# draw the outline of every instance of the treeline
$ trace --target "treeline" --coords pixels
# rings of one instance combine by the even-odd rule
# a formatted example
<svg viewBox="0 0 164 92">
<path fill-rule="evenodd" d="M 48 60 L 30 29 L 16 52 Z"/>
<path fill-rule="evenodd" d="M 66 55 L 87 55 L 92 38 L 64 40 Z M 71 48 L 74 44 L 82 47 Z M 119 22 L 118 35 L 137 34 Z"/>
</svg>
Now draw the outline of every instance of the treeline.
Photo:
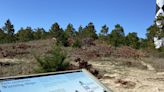
<svg viewBox="0 0 164 92">
<path fill-rule="evenodd" d="M 21 28 L 16 32 L 13 25 L 10 20 L 7 20 L 5 24 L 1 29 L 0 27 L 0 43 L 8 43 L 23 42 L 35 40 L 44 39 L 55 38 L 58 44 L 65 46 L 80 47 L 84 45 L 93 45 L 97 44 L 95 42 L 102 44 L 112 45 L 114 47 L 126 46 L 130 46 L 136 49 L 145 48 L 154 48 L 153 39 L 153 37 L 157 35 L 159 29 L 155 24 L 149 27 L 147 30 L 146 38 L 145 39 L 141 38 L 139 38 L 136 32 L 131 32 L 126 35 L 125 36 L 124 29 L 120 24 L 116 24 L 114 29 L 110 31 L 109 32 L 109 28 L 107 25 L 103 25 L 99 33 L 97 33 L 94 25 L 92 22 L 88 23 L 89 24 L 84 27 L 80 26 L 77 30 L 74 28 L 72 24 L 68 24 L 66 28 L 65 29 L 61 28 L 59 24 L 57 23 L 52 24 L 51 28 L 47 31 L 43 28 L 32 29 L 31 27 Z M 161 36 L 164 35 L 164 33 L 163 32 Z"/>
</svg>

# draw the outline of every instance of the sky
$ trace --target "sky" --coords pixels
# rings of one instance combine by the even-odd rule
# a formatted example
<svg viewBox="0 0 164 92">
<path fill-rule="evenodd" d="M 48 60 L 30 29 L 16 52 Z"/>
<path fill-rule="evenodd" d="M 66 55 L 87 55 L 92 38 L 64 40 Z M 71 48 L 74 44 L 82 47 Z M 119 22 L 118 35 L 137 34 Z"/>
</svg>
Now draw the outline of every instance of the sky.
<svg viewBox="0 0 164 92">
<path fill-rule="evenodd" d="M 7 19 L 10 19 L 13 24 L 16 31 L 20 29 L 22 27 L 26 28 L 25 27 L 29 26 L 33 28 L 34 29 L 39 27 L 43 27 L 44 29 L 48 31 L 52 25 L 53 23 L 58 22 L 60 26 L 64 29 L 66 28 L 66 27 L 69 23 L 73 24 L 75 29 L 77 29 L 81 24 L 84 28 L 89 22 L 93 22 L 96 28 L 97 32 L 99 32 L 102 26 L 105 24 L 109 27 L 109 32 L 111 32 L 115 25 L 119 24 L 123 27 L 126 34 L 130 32 L 137 32 L 139 37 L 144 38 L 145 38 L 146 30 L 151 24 L 152 26 L 155 16 L 155 14 L 156 0 L 0 0 L 0 27 L 4 26 L 4 22 L 5 23 Z"/>
</svg>

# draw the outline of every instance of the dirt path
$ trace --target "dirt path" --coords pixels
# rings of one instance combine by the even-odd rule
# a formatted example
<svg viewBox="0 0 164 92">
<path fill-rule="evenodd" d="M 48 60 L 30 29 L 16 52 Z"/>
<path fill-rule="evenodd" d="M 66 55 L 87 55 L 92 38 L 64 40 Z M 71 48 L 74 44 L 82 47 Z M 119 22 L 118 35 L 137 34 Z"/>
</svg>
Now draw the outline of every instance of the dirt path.
<svg viewBox="0 0 164 92">
<path fill-rule="evenodd" d="M 147 70 L 154 71 L 156 70 L 154 69 L 156 68 L 152 67 L 152 65 L 148 64 L 143 61 L 140 61 L 142 65 L 147 67 Z"/>
<path fill-rule="evenodd" d="M 104 76 L 101 80 L 104 84 L 110 88 L 115 92 L 164 92 L 164 73 L 159 73 L 155 72 L 154 68 L 150 65 L 142 61 L 141 63 L 149 68 L 147 70 L 143 70 L 135 68 L 131 68 L 120 66 L 116 66 L 110 62 L 108 61 L 102 61 L 100 62 L 96 61 L 92 61 L 94 62 L 89 62 L 96 68 L 100 69 L 100 70 L 105 72 Z"/>
</svg>

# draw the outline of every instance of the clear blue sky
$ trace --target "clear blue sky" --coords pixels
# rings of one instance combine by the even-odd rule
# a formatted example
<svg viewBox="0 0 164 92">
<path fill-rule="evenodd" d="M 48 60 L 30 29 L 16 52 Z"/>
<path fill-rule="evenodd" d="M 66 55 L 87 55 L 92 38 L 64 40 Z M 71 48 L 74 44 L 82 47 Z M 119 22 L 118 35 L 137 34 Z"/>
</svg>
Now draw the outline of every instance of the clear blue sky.
<svg viewBox="0 0 164 92">
<path fill-rule="evenodd" d="M 114 26 L 116 24 L 120 24 L 124 27 L 126 35 L 129 32 L 137 32 L 140 38 L 141 37 L 145 37 L 146 31 L 147 28 L 153 23 L 155 15 L 155 7 L 156 3 L 154 2 L 157 0 L 0 0 L 0 27 L 2 27 L 7 19 L 10 19 L 14 25 L 15 29 L 19 31 L 20 27 L 25 27 L 30 26 L 33 28 L 42 27 L 48 30 L 54 22 L 57 22 L 65 29 L 68 23 L 72 23 L 76 29 L 80 26 L 78 25 L 86 26 L 89 22 L 93 22 L 96 26 L 96 30 L 99 31 L 102 25 L 107 24 L 110 29 L 110 33 Z"/>
</svg>

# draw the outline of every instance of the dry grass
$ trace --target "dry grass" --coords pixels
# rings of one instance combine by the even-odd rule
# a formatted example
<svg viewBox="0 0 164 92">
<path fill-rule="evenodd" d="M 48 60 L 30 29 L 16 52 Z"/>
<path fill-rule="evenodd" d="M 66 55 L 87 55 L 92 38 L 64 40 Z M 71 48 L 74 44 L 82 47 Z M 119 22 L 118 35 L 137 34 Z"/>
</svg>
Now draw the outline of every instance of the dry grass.
<svg viewBox="0 0 164 92">
<path fill-rule="evenodd" d="M 37 67 L 37 64 L 34 60 L 32 63 L 32 60 L 30 61 L 26 59 L 6 59 L 7 61 L 5 62 L 9 62 L 15 60 L 16 63 L 12 64 L 13 65 L 8 65 L 0 66 L 0 77 L 14 76 L 21 75 L 31 74 L 35 72 L 34 69 L 35 71 L 35 67 Z"/>
<path fill-rule="evenodd" d="M 104 45 L 97 45 L 99 46 L 94 46 L 88 47 L 84 49 L 74 49 L 70 47 L 69 48 L 65 48 L 63 49 L 67 50 L 69 56 L 68 56 L 67 60 L 72 61 L 74 60 L 74 58 L 80 57 L 80 58 L 88 61 L 89 60 L 93 60 L 93 59 L 100 62 L 104 60 L 105 61 L 111 62 L 117 66 L 118 67 L 132 67 L 141 69 L 145 69 L 148 67 L 144 66 L 140 61 L 142 57 L 143 58 L 142 61 L 144 61 L 144 62 L 152 65 L 156 70 L 157 71 L 164 71 L 164 59 L 154 56 L 155 57 L 148 56 L 150 57 L 145 56 L 148 55 L 142 51 L 133 49 L 129 47 L 122 47 L 115 49 L 110 46 Z M 17 64 L 4 66 L 0 65 L 0 77 L 5 76 L 13 76 L 18 75 L 35 73 L 35 67 L 37 67 L 37 63 L 34 57 L 33 56 L 34 53 L 40 56 L 41 55 L 47 54 L 51 49 L 54 43 L 54 41 L 50 39 L 45 40 L 33 41 L 32 41 L 24 43 L 6 44 L 4 44 L 0 45 L 1 50 L 0 53 L 0 59 L 5 59 L 3 58 L 12 59 L 16 58 L 18 60 L 14 60 L 20 62 Z M 2 51 L 10 51 L 10 53 L 14 53 L 16 55 L 12 56 L 3 57 L 1 54 Z M 22 53 L 24 52 L 29 52 L 27 53 Z"/>
<path fill-rule="evenodd" d="M 150 57 L 148 58 L 144 58 L 143 61 L 151 65 L 155 68 L 157 72 L 164 72 L 164 58 L 160 58 Z"/>
<path fill-rule="evenodd" d="M 53 40 L 49 39 L 45 40 L 41 40 L 35 41 L 26 42 L 26 43 L 24 42 L 20 43 L 4 44 L 0 45 L 0 58 L 20 58 L 24 57 L 22 58 L 26 58 L 28 59 L 32 57 L 34 53 L 36 53 L 40 55 L 41 54 L 46 53 L 50 51 L 52 46 L 53 46 L 54 42 Z"/>
<path fill-rule="evenodd" d="M 35 68 L 37 67 L 37 63 L 33 55 L 35 54 L 40 55 L 48 53 L 51 49 L 51 47 L 52 47 L 54 43 L 53 40 L 49 39 L 46 40 L 32 41 L 24 43 L 5 44 L 1 44 L 0 47 L 1 49 L 0 54 L 0 77 L 13 76 L 19 75 L 30 74 L 35 73 Z M 2 51 L 8 51 L 7 56 L 5 57 L 2 56 Z M 3 64 L 3 62 L 10 62 L 3 65 L 2 66 L 1 63 Z M 27 53 L 21 53 L 23 52 L 29 52 Z M 18 63 L 15 63 L 16 62 Z M 14 64 L 11 64 L 12 63 Z"/>
<path fill-rule="evenodd" d="M 120 68 L 126 67 L 133 68 L 144 69 L 144 70 L 148 68 L 140 62 L 140 59 L 130 58 L 118 57 L 120 58 L 112 57 L 105 57 L 107 58 L 104 57 L 102 58 L 100 58 L 93 61 L 101 62 L 105 62 L 103 61 L 109 62 L 116 66 L 117 67 L 122 67 Z"/>
</svg>

